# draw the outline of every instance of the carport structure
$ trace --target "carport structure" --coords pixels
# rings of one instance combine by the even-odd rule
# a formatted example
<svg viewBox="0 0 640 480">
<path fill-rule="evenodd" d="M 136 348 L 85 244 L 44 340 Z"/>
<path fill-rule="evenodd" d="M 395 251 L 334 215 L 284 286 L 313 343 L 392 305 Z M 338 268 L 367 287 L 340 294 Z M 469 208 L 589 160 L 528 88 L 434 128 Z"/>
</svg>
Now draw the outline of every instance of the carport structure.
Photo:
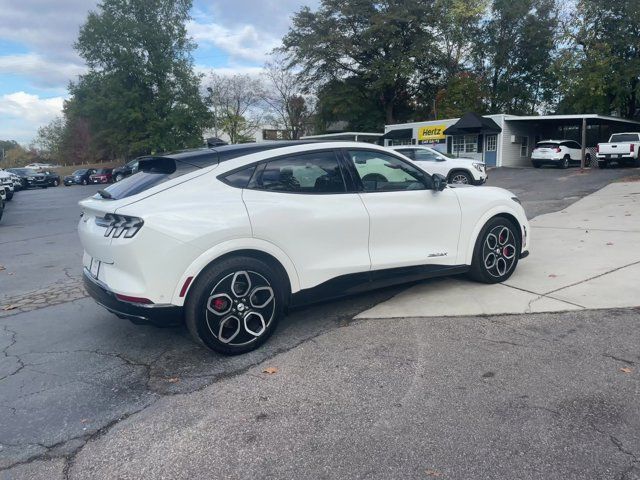
<svg viewBox="0 0 640 480">
<path fill-rule="evenodd" d="M 569 114 L 567 115 L 520 116 L 505 115 L 504 121 L 508 131 L 516 133 L 510 139 L 510 143 L 518 143 L 522 148 L 523 142 L 513 142 L 513 137 L 529 137 L 531 148 L 527 148 L 529 160 L 533 148 L 538 141 L 551 139 L 558 140 L 575 140 L 583 146 L 583 160 L 590 157 L 592 166 L 596 166 L 596 148 L 598 143 L 606 142 L 613 133 L 633 131 L 640 131 L 640 122 L 614 117 L 595 114 Z M 589 166 L 588 161 L 585 166 Z"/>
</svg>

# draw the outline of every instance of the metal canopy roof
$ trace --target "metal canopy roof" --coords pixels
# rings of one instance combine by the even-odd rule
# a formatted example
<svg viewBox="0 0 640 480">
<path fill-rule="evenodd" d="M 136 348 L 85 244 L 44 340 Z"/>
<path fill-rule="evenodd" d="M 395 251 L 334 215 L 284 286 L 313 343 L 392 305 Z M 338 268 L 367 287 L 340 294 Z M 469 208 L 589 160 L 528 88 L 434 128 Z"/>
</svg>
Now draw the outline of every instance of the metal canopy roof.
<svg viewBox="0 0 640 480">
<path fill-rule="evenodd" d="M 640 125 L 640 122 L 637 121 L 610 116 L 595 114 L 568 114 L 564 115 L 541 115 L 525 116 L 505 115 L 505 121 L 554 121 L 552 120 L 561 121 L 563 120 L 568 121 L 572 120 L 581 121 L 584 119 L 591 120 L 597 120 L 589 123 L 627 123 L 636 125 Z"/>
</svg>

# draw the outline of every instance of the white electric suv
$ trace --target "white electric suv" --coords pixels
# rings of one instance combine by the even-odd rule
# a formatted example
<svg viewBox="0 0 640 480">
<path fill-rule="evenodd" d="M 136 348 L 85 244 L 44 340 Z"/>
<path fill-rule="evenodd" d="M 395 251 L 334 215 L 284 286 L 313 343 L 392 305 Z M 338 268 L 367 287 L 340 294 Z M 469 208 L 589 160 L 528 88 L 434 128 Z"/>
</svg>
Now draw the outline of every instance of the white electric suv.
<svg viewBox="0 0 640 480">
<path fill-rule="evenodd" d="M 292 306 L 417 279 L 468 272 L 473 278 L 486 283 L 502 282 L 512 274 L 520 258 L 528 255 L 529 229 L 524 210 L 515 195 L 498 187 L 476 188 L 448 187 L 443 176 L 428 174 L 403 157 L 385 148 L 356 142 L 274 142 L 203 149 L 141 160 L 139 172 L 80 202 L 79 234 L 85 251 L 83 256 L 85 286 L 97 302 L 118 316 L 142 323 L 172 323 L 184 320 L 194 338 L 214 350 L 228 354 L 242 353 L 258 347 L 272 334 L 280 317 Z"/>
<path fill-rule="evenodd" d="M 464 184 L 481 185 L 487 181 L 487 175 L 485 163 L 471 158 L 460 158 L 447 155 L 429 147 L 416 145 L 414 146 L 395 146 L 390 148 L 404 155 L 416 163 L 424 170 L 431 174 L 438 173 L 444 176 L 449 183 L 458 184 Z"/>
</svg>

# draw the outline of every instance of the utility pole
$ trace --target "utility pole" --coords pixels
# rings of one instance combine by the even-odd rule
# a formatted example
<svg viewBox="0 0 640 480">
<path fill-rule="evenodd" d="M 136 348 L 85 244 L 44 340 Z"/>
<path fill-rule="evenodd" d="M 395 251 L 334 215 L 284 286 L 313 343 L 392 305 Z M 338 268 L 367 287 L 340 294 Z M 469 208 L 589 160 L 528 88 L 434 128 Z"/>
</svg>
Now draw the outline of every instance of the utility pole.
<svg viewBox="0 0 640 480">
<path fill-rule="evenodd" d="M 582 135 L 581 144 L 582 148 L 581 155 L 581 173 L 584 172 L 586 158 L 586 137 L 587 121 L 586 117 L 583 117 L 582 122 Z"/>
</svg>

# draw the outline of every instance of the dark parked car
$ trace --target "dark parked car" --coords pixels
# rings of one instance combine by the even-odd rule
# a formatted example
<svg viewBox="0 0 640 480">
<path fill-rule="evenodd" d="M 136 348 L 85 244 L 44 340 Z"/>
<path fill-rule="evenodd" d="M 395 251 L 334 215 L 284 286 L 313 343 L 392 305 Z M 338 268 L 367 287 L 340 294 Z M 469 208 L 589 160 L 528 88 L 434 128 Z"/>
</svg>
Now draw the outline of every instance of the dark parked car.
<svg viewBox="0 0 640 480">
<path fill-rule="evenodd" d="M 49 185 L 45 174 L 32 169 L 26 168 L 12 168 L 6 170 L 17 175 L 21 178 L 22 184 L 23 189 L 39 187 L 42 188 L 47 188 Z"/>
<path fill-rule="evenodd" d="M 56 187 L 60 184 L 61 180 L 60 176 L 55 172 L 51 171 L 46 171 L 42 172 L 45 176 L 48 183 L 48 186 Z"/>
<path fill-rule="evenodd" d="M 89 184 L 90 180 L 90 176 L 97 171 L 94 169 L 79 169 L 74 172 L 70 175 L 64 177 L 64 185 L 69 186 L 75 184 L 81 185 L 85 185 Z"/>
<path fill-rule="evenodd" d="M 120 167 L 113 169 L 112 173 L 113 181 L 116 182 L 120 181 L 138 171 L 138 165 L 139 161 L 148 157 L 140 157 L 131 161 Z"/>
<path fill-rule="evenodd" d="M 112 182 L 112 175 L 113 169 L 109 168 L 105 168 L 103 169 L 97 169 L 95 173 L 90 176 L 90 183 L 95 184 L 107 184 Z"/>
</svg>

